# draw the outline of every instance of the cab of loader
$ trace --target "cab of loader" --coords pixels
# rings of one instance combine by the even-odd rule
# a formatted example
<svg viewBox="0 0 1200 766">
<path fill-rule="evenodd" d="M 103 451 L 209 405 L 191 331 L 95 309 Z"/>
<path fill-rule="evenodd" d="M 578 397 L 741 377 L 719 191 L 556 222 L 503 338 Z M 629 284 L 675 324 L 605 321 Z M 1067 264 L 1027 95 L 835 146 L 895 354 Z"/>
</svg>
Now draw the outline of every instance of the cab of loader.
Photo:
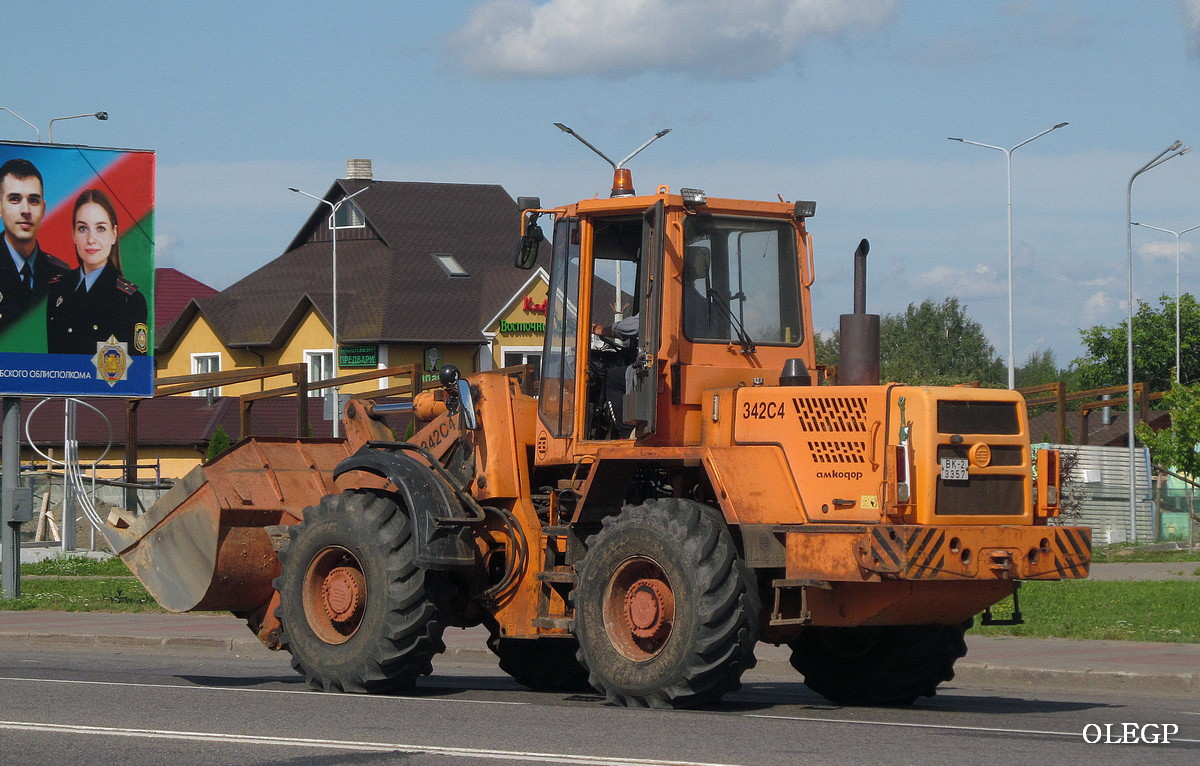
<svg viewBox="0 0 1200 766">
<path fill-rule="evenodd" d="M 720 387 L 778 385 L 783 369 L 815 369 L 811 323 L 812 250 L 804 222 L 816 209 L 813 202 L 757 202 L 711 198 L 699 189 L 659 187 L 654 195 L 635 195 L 628 170 L 617 174 L 613 197 L 548 209 L 532 198 L 520 198 L 522 234 L 516 260 L 518 267 L 533 268 L 542 239 L 541 219 L 548 216 L 552 233 L 547 321 L 539 397 L 539 463 L 551 463 L 627 432 L 641 445 L 698 445 L 702 434 L 701 392 Z M 633 316 L 637 333 L 594 334 L 593 328 L 627 325 Z"/>
</svg>

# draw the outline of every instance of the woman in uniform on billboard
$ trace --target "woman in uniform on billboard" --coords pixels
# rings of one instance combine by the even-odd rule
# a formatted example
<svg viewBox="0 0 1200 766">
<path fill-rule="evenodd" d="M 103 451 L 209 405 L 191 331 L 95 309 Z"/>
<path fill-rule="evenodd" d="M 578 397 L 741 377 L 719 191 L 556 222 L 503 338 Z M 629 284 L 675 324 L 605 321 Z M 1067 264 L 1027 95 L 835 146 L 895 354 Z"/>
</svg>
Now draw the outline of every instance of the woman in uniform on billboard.
<svg viewBox="0 0 1200 766">
<path fill-rule="evenodd" d="M 129 355 L 145 355 L 148 345 L 147 302 L 137 285 L 123 278 L 121 271 L 116 210 L 108 196 L 100 189 L 87 189 L 76 199 L 72 217 L 73 235 L 79 266 L 75 270 L 51 281 L 47 311 L 48 351 L 53 354 L 97 354 L 98 344 L 110 343 L 110 338 L 126 343 Z"/>
</svg>

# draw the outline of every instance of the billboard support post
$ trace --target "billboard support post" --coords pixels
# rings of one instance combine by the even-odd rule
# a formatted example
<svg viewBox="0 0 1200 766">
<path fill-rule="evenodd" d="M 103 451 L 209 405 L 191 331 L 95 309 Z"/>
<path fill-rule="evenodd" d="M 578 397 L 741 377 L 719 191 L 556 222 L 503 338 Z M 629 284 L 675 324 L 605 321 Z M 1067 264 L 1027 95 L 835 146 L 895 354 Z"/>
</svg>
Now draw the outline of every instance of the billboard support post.
<svg viewBox="0 0 1200 766">
<path fill-rule="evenodd" d="M 61 533 L 61 547 L 64 554 L 76 551 L 77 502 L 75 476 L 79 473 L 78 460 L 78 447 L 76 439 L 76 399 L 67 397 L 64 401 L 64 463 L 63 467 L 64 489 L 62 508 L 60 515 Z"/>
<path fill-rule="evenodd" d="M 20 549 L 19 530 L 20 522 L 16 520 L 15 503 L 15 492 L 17 488 L 20 466 L 20 397 L 3 397 L 3 413 L 2 442 L 0 446 L 0 469 L 3 473 L 0 488 L 2 495 L 2 548 L 0 552 L 0 563 L 3 569 L 2 575 L 3 597 L 9 599 L 20 598 Z"/>
</svg>

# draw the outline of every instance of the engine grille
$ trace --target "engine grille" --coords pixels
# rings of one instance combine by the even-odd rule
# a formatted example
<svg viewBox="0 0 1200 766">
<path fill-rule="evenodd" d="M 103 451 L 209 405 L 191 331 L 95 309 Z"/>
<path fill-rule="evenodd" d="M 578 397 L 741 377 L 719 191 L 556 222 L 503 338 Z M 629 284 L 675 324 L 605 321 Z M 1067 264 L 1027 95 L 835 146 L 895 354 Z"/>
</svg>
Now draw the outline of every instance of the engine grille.
<svg viewBox="0 0 1200 766">
<path fill-rule="evenodd" d="M 866 442 L 858 441 L 815 441 L 806 443 L 814 463 L 849 463 L 860 464 L 865 462 Z"/>
<path fill-rule="evenodd" d="M 793 404 L 797 412 L 801 428 L 804 432 L 841 432 L 845 433 L 866 432 L 867 399 L 862 397 L 793 397 Z"/>
</svg>

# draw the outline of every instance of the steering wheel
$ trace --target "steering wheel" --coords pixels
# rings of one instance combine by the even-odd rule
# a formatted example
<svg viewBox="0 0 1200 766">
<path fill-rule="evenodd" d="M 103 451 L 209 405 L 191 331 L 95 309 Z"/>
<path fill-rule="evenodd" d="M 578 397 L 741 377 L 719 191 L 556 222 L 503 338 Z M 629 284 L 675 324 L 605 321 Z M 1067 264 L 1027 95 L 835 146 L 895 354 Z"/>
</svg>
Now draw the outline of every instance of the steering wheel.
<svg viewBox="0 0 1200 766">
<path fill-rule="evenodd" d="M 626 347 L 614 338 L 602 335 L 594 335 L 609 349 L 615 351 L 624 351 Z"/>
</svg>

